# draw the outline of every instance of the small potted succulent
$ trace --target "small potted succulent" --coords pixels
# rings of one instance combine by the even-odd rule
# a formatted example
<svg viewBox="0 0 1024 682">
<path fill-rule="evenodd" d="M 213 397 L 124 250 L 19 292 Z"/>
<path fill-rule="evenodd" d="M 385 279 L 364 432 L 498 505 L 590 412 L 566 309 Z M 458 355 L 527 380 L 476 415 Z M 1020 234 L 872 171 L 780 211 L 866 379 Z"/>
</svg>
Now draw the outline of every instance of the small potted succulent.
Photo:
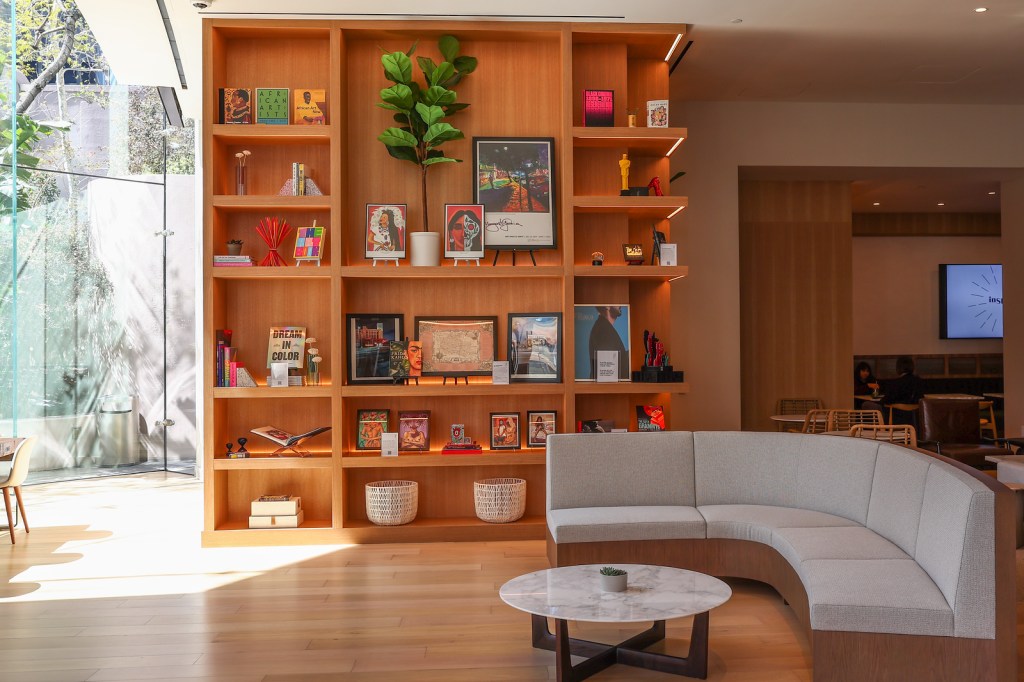
<svg viewBox="0 0 1024 682">
<path fill-rule="evenodd" d="M 605 592 L 626 592 L 628 575 L 627 571 L 620 569 L 606 566 L 600 569 L 600 574 L 601 590 Z"/>
<path fill-rule="evenodd" d="M 231 239 L 226 242 L 226 244 L 228 255 L 240 255 L 243 244 L 243 241 L 238 239 Z"/>
</svg>

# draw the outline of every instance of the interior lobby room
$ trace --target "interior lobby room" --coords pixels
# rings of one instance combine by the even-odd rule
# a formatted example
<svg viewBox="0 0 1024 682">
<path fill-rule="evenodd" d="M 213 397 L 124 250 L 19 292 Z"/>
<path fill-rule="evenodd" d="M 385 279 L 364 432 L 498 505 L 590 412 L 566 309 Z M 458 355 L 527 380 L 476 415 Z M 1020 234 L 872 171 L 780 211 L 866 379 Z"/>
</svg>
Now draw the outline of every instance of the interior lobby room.
<svg viewBox="0 0 1024 682">
<path fill-rule="evenodd" d="M 1024 115 L 1024 6 L 1010 0 L 860 2 L 657 0 L 637 6 L 607 0 L 485 8 L 460 0 L 395 0 L 382 8 L 319 0 L 0 0 L 0 139 L 0 544 L 0 681 L 325 682 L 710 679 L 726 682 L 1024 681 L 1024 307 Z"/>
</svg>

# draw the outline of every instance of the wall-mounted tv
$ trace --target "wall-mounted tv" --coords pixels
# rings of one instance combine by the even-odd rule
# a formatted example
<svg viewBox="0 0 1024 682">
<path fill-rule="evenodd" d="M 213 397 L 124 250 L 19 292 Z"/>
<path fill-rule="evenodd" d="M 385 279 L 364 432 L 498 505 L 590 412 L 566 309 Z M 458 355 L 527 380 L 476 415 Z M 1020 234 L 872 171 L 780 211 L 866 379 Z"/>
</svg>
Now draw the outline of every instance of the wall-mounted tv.
<svg viewBox="0 0 1024 682">
<path fill-rule="evenodd" d="M 964 339 L 1003 338 L 1003 312 L 1002 269 L 1000 264 L 939 264 L 940 339 Z"/>
</svg>

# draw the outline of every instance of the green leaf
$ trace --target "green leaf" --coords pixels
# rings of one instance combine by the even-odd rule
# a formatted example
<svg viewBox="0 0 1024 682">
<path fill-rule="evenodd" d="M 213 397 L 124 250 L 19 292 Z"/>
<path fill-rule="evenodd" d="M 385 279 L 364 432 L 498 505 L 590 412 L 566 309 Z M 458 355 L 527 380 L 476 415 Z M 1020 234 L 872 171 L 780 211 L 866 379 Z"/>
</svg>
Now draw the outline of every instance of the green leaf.
<svg viewBox="0 0 1024 682">
<path fill-rule="evenodd" d="M 432 147 L 437 146 L 451 140 L 460 139 L 464 139 L 464 133 L 445 122 L 441 122 L 430 126 L 423 138 L 428 145 Z"/>
<path fill-rule="evenodd" d="M 455 73 L 455 68 L 451 62 L 446 61 L 437 65 L 437 66 L 429 79 L 429 83 L 434 86 L 443 83 L 452 77 Z"/>
<path fill-rule="evenodd" d="M 414 102 L 412 91 L 407 85 L 400 83 L 380 91 L 380 98 L 385 102 L 393 105 L 404 111 L 412 110 Z"/>
<path fill-rule="evenodd" d="M 417 62 L 425 76 L 429 80 L 436 68 L 436 65 L 434 61 L 428 57 L 421 57 L 417 57 Z"/>
<path fill-rule="evenodd" d="M 398 147 L 385 145 L 390 155 L 394 158 L 411 162 L 419 165 L 419 160 L 415 149 L 405 146 Z"/>
<path fill-rule="evenodd" d="M 379 135 L 377 139 L 389 147 L 410 147 L 415 148 L 417 145 L 417 140 L 413 135 L 408 132 L 395 127 L 388 127 L 384 132 Z"/>
<path fill-rule="evenodd" d="M 463 75 L 471 73 L 476 70 L 479 61 L 473 57 L 463 55 L 451 60 L 456 70 Z"/>
<path fill-rule="evenodd" d="M 467 103 L 452 103 L 444 107 L 445 113 L 448 117 L 462 110 L 466 109 L 470 105 Z"/>
<path fill-rule="evenodd" d="M 434 85 L 427 89 L 422 96 L 422 101 L 428 105 L 441 105 L 443 106 L 455 103 L 457 96 L 455 92 L 439 86 Z"/>
<path fill-rule="evenodd" d="M 441 156 L 424 159 L 421 165 L 425 166 L 434 165 L 440 163 L 461 163 L 463 160 Z"/>
<path fill-rule="evenodd" d="M 404 112 L 408 110 L 402 109 L 392 104 L 381 102 L 379 102 L 375 105 L 381 108 L 398 112 Z M 404 114 L 400 116 L 399 120 L 404 120 L 405 118 Z"/>
<path fill-rule="evenodd" d="M 412 78 L 412 63 L 410 58 L 405 53 L 399 52 L 387 53 L 381 57 L 381 61 L 384 68 L 385 77 L 395 83 L 408 83 Z"/>
<path fill-rule="evenodd" d="M 424 122 L 428 127 L 440 121 L 445 115 L 445 110 L 438 106 L 428 106 L 422 103 L 416 103 L 416 111 Z"/>
<path fill-rule="evenodd" d="M 412 56 L 415 52 L 417 48 L 418 44 L 418 40 L 413 43 L 413 44 L 410 48 L 405 54 L 409 57 L 411 58 Z"/>
<path fill-rule="evenodd" d="M 460 48 L 459 42 L 453 35 L 445 35 L 440 38 L 438 44 L 440 52 L 447 62 L 453 62 L 457 56 Z"/>
</svg>

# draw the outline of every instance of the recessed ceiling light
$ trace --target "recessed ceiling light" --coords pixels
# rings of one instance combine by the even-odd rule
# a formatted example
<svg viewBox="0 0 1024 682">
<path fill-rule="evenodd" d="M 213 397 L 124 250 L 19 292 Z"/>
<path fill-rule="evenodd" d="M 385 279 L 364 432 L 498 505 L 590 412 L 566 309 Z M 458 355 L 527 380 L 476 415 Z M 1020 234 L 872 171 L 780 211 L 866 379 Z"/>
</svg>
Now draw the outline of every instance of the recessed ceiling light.
<svg viewBox="0 0 1024 682">
<path fill-rule="evenodd" d="M 735 18 L 730 20 L 730 23 L 737 24 L 743 23 L 743 19 L 739 18 Z"/>
<path fill-rule="evenodd" d="M 996 193 L 995 191 L 992 191 L 988 192 L 988 195 L 995 195 Z"/>
<path fill-rule="evenodd" d="M 977 13 L 983 13 L 987 11 L 989 9 L 986 7 L 978 7 L 973 10 Z"/>
<path fill-rule="evenodd" d="M 880 202 L 874 202 L 873 205 L 875 206 L 879 206 L 880 204 Z"/>
<path fill-rule="evenodd" d="M 945 206 L 945 203 L 941 202 L 940 202 L 936 205 L 939 206 Z"/>
</svg>

